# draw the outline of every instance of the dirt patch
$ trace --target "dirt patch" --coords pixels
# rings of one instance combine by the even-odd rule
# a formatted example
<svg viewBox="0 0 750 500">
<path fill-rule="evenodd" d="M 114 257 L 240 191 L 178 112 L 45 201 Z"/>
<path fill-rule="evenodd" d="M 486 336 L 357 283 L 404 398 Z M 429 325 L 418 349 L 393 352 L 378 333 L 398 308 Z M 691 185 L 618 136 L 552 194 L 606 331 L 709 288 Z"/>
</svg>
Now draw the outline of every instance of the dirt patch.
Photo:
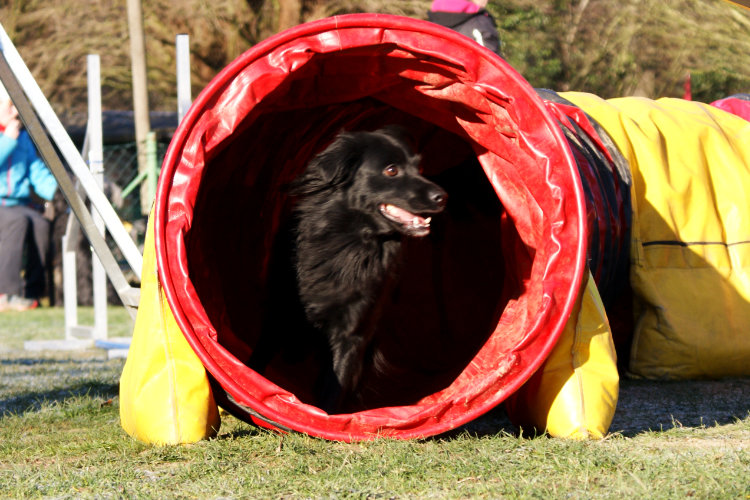
<svg viewBox="0 0 750 500">
<path fill-rule="evenodd" d="M 619 401 L 610 432 L 620 432 L 627 437 L 650 430 L 656 431 L 682 427 L 696 427 L 728 424 L 747 417 L 750 413 L 750 378 L 691 381 L 650 381 L 625 379 L 621 380 Z"/>
<path fill-rule="evenodd" d="M 609 433 L 618 433 L 628 438 L 649 431 L 666 431 L 672 429 L 709 428 L 728 424 L 750 417 L 750 377 L 737 379 L 673 381 L 660 381 L 621 379 L 618 405 Z M 511 422 L 502 406 L 459 429 L 480 434 L 494 434 L 503 430 L 515 434 L 518 430 Z M 750 447 L 750 432 L 742 432 L 737 435 L 728 435 L 720 428 L 716 428 L 716 441 L 700 440 L 695 447 L 723 446 Z M 685 441 L 681 438 L 675 444 L 680 445 Z M 728 444 L 725 440 L 735 440 L 734 444 Z"/>
</svg>

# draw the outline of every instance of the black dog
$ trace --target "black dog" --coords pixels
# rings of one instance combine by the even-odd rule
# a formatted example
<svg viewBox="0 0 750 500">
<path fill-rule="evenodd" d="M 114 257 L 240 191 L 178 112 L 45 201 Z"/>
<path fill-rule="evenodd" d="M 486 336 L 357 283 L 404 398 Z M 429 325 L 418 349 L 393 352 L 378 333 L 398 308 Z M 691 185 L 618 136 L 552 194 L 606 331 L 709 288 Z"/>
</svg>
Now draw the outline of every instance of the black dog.
<svg viewBox="0 0 750 500">
<path fill-rule="evenodd" d="M 289 193 L 299 198 L 293 210 L 295 233 L 292 237 L 293 260 L 296 273 L 298 297 L 308 323 L 327 340 L 331 355 L 331 368 L 322 385 L 320 406 L 330 413 L 338 410 L 347 396 L 356 389 L 384 300 L 390 291 L 400 254 L 402 236 L 423 237 L 430 233 L 431 216 L 440 213 L 445 207 L 447 195 L 444 190 L 421 175 L 419 170 L 420 156 L 414 154 L 398 128 L 385 128 L 374 132 L 345 132 L 338 135 L 332 144 L 310 162 L 303 173 L 292 182 Z M 261 370 L 269 357 L 267 343 L 262 338 L 249 364 Z"/>
</svg>

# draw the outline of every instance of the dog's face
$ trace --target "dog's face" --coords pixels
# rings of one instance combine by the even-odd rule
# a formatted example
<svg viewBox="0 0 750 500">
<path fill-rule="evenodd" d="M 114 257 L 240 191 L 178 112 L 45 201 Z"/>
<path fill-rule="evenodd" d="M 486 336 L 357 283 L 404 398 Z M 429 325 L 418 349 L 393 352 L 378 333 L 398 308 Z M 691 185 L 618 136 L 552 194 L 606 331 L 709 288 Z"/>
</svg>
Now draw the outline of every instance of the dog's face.
<svg viewBox="0 0 750 500">
<path fill-rule="evenodd" d="M 442 211 L 447 200 L 447 195 L 444 190 L 420 174 L 420 156 L 412 153 L 406 144 L 388 133 L 376 132 L 363 137 L 366 144 L 362 152 L 361 162 L 353 179 L 350 194 L 352 205 L 360 209 L 381 215 L 384 228 L 389 228 L 410 236 L 421 237 L 430 233 L 431 216 Z"/>
<path fill-rule="evenodd" d="M 296 183 L 297 194 L 335 190 L 343 194 L 349 207 L 369 214 L 381 233 L 399 232 L 408 236 L 421 237 L 430 234 L 431 216 L 444 210 L 448 195 L 443 189 L 420 174 L 420 156 L 413 153 L 396 128 L 387 128 L 372 132 L 341 133 L 334 142 L 311 162 L 307 170 Z"/>
</svg>

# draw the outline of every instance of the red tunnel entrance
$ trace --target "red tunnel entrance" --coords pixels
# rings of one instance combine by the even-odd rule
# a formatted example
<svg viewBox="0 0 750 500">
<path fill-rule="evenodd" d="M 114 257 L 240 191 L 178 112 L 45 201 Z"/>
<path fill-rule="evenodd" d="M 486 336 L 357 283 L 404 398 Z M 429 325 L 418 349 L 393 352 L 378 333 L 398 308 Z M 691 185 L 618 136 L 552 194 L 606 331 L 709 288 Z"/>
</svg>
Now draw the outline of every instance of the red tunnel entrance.
<svg viewBox="0 0 750 500">
<path fill-rule="evenodd" d="M 214 380 L 218 402 L 241 418 L 265 420 L 281 427 L 331 439 L 368 439 L 378 435 L 406 438 L 427 436 L 450 430 L 490 410 L 527 380 L 549 354 L 573 308 L 585 268 L 586 248 L 584 199 L 574 160 L 558 127 L 532 88 L 500 58 L 465 37 L 429 23 L 401 17 L 367 14 L 336 17 L 297 27 L 257 45 L 232 63 L 200 94 L 175 135 L 163 166 L 155 208 L 157 258 L 160 278 L 178 325 Z M 343 414 L 329 415 L 308 402 L 315 363 L 275 364 L 266 378 L 243 365 L 258 338 L 264 312 L 260 304 L 268 284 L 268 265 L 275 236 L 289 204 L 282 188 L 341 130 L 368 130 L 396 122 L 411 131 L 423 156 L 424 173 L 450 192 L 449 210 L 428 241 L 409 241 L 399 290 L 380 322 L 377 348 L 389 369 L 366 371 L 358 406 Z"/>
</svg>

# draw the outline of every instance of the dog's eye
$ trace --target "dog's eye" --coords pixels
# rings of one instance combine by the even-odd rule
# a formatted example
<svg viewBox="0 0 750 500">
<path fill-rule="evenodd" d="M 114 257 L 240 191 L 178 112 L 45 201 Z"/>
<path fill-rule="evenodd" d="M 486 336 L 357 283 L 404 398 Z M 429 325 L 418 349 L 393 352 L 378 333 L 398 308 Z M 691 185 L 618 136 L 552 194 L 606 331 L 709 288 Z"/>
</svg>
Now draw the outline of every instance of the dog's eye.
<svg viewBox="0 0 750 500">
<path fill-rule="evenodd" d="M 395 165 L 388 165 L 383 171 L 384 175 L 392 177 L 398 175 L 399 171 L 398 167 Z"/>
</svg>

